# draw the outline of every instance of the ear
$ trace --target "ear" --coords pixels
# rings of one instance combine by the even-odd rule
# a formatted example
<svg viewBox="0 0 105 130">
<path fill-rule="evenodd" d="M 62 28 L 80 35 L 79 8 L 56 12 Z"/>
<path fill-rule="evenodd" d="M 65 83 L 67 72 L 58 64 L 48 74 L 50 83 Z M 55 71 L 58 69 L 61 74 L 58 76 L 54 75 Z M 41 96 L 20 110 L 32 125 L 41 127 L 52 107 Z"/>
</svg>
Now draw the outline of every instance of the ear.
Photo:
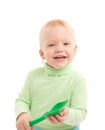
<svg viewBox="0 0 105 130">
<path fill-rule="evenodd" d="M 74 50 L 74 56 L 75 56 L 77 52 L 77 47 L 78 49 L 77 45 L 75 45 Z"/>
<path fill-rule="evenodd" d="M 44 59 L 45 59 L 43 51 L 40 49 L 39 52 L 41 58 Z"/>
</svg>

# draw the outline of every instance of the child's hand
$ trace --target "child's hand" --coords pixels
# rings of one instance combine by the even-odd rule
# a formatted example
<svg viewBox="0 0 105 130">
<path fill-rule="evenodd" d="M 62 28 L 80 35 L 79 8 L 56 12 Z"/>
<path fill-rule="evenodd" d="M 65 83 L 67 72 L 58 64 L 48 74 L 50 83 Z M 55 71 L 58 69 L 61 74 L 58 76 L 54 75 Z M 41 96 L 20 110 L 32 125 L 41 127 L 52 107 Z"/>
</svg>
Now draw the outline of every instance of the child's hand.
<svg viewBox="0 0 105 130">
<path fill-rule="evenodd" d="M 53 124 L 57 124 L 61 123 L 68 117 L 69 113 L 69 112 L 68 108 L 65 108 L 59 115 L 53 116 L 48 117 L 48 120 L 52 122 Z"/>
<path fill-rule="evenodd" d="M 34 128 L 29 126 L 29 122 L 31 119 L 31 117 L 26 113 L 22 113 L 18 118 L 17 122 L 16 123 L 17 130 L 34 130 Z"/>
</svg>

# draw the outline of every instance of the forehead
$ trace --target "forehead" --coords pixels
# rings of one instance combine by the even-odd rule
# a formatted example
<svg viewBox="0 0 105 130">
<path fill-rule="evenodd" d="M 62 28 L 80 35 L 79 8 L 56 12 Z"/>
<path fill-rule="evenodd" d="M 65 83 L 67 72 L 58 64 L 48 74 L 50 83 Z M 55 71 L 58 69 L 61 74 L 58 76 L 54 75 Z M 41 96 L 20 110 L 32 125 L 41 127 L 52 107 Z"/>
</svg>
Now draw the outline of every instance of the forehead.
<svg viewBox="0 0 105 130">
<path fill-rule="evenodd" d="M 47 28 L 44 34 L 43 33 L 44 37 L 44 38 L 51 39 L 55 39 L 53 38 L 57 39 L 66 38 L 64 39 L 70 38 L 71 33 L 70 32 L 69 30 L 64 28 L 65 27 L 58 26 L 57 27 L 53 27 L 48 29 Z"/>
<path fill-rule="evenodd" d="M 60 40 L 59 39 L 65 40 L 69 39 L 67 40 L 72 40 L 74 38 L 72 29 L 64 27 L 64 26 L 59 25 L 57 26 L 52 26 L 48 27 L 43 30 L 40 38 L 44 40 L 55 40 L 53 39 L 58 40 L 56 39 Z"/>
</svg>

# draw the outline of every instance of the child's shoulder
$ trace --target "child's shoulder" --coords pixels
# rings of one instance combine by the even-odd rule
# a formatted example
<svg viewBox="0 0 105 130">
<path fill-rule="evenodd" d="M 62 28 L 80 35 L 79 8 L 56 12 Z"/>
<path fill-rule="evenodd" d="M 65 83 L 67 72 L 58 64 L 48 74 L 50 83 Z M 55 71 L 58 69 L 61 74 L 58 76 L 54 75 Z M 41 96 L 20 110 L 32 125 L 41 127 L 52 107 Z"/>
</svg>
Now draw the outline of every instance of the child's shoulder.
<svg viewBox="0 0 105 130">
<path fill-rule="evenodd" d="M 77 70 L 73 70 L 72 72 L 72 76 L 77 79 L 79 80 L 80 79 L 86 79 L 85 75 L 81 72 L 80 72 Z"/>
<path fill-rule="evenodd" d="M 33 76 L 37 75 L 37 76 L 42 74 L 44 71 L 44 67 L 36 67 L 38 68 L 31 69 L 28 73 L 29 76 Z"/>
</svg>

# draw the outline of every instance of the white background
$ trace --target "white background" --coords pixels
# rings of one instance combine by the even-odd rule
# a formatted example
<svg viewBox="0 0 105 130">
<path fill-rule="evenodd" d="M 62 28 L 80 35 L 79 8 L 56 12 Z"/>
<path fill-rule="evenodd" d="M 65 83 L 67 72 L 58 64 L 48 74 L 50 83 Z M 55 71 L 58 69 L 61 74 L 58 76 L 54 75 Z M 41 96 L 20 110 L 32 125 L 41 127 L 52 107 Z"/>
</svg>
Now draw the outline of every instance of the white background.
<svg viewBox="0 0 105 130">
<path fill-rule="evenodd" d="M 105 7 L 104 0 L 28 0 L 1 0 L 0 3 L 0 126 L 5 130 L 9 129 L 10 130 L 16 130 L 15 125 L 15 121 L 14 104 L 15 100 L 23 85 L 27 74 L 30 70 L 38 66 L 42 65 L 41 60 L 38 53 L 39 48 L 38 41 L 39 32 L 41 27 L 49 20 L 58 18 L 66 20 L 74 29 L 76 36 L 78 46 L 78 50 L 76 58 L 74 60 L 74 68 L 78 70 L 83 73 L 86 77 L 88 82 L 88 114 L 86 119 L 81 125 L 81 130 L 98 130 L 105 129 L 104 121 L 105 113 L 105 82 L 105 66 L 105 59 L 104 57 L 105 53 L 104 49 L 105 43 Z"/>
</svg>

